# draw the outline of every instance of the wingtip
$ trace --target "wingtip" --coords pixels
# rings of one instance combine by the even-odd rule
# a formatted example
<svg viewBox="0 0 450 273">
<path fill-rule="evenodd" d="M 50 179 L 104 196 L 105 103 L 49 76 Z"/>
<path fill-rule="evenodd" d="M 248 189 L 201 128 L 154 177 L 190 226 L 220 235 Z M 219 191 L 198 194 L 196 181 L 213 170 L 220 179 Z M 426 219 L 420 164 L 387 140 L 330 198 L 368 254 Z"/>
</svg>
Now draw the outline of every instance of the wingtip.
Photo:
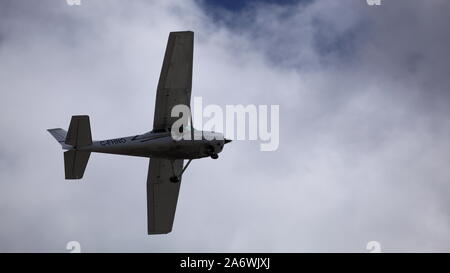
<svg viewBox="0 0 450 273">
<path fill-rule="evenodd" d="M 166 234 L 171 233 L 171 229 L 170 231 L 148 231 L 148 235 L 162 235 Z"/>
</svg>

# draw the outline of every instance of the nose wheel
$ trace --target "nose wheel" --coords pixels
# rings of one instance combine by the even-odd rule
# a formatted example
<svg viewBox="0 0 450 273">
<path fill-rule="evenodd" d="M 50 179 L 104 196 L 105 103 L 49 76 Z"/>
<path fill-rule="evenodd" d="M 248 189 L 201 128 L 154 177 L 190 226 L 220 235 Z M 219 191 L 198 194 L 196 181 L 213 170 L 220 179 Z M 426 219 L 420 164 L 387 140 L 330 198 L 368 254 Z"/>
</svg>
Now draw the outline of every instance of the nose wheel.
<svg viewBox="0 0 450 273">
<path fill-rule="evenodd" d="M 180 180 L 177 176 L 173 176 L 169 178 L 170 182 L 175 183 L 179 183 L 180 181 Z"/>
<path fill-rule="evenodd" d="M 218 154 L 212 154 L 211 157 L 213 159 L 218 159 Z"/>
</svg>

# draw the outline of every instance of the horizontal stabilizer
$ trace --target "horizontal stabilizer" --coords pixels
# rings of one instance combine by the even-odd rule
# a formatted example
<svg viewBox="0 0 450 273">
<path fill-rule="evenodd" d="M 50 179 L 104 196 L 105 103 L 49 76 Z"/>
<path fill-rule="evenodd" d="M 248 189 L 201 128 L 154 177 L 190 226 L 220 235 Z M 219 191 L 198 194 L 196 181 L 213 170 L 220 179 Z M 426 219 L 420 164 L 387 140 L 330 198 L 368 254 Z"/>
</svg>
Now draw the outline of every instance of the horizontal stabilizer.
<svg viewBox="0 0 450 273">
<path fill-rule="evenodd" d="M 90 125 L 89 116 L 85 115 L 80 116 L 72 116 L 69 128 L 65 141 L 66 144 L 76 147 L 91 145 L 92 141 Z"/>
<path fill-rule="evenodd" d="M 71 150 L 64 153 L 65 176 L 66 179 L 80 179 L 82 178 L 90 156 L 90 152 L 86 151 L 81 151 Z"/>
</svg>

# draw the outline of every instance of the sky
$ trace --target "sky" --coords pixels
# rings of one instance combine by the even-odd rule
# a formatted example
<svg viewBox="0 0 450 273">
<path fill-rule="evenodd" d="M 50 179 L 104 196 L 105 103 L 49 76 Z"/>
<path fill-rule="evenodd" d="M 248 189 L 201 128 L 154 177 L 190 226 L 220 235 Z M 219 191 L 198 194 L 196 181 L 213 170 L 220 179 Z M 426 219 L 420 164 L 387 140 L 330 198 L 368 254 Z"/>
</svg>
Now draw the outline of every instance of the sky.
<svg viewBox="0 0 450 273">
<path fill-rule="evenodd" d="M 382 0 L 381 6 L 368 6 L 365 0 L 249 1 L 242 5 L 231 5 L 223 1 L 177 0 L 159 1 L 81 0 L 81 6 L 70 6 L 63 0 L 24 1 L 1 0 L 0 5 L 0 123 L 2 138 L 0 146 L 0 252 L 65 252 L 68 241 L 79 241 L 82 252 L 365 252 L 368 241 L 378 241 L 383 252 L 450 252 L 450 136 L 450 78 L 450 34 L 448 30 L 450 2 L 446 0 Z M 280 142 L 277 151 L 261 152 L 258 141 L 234 141 L 226 146 L 218 160 L 204 159 L 194 161 L 183 176 L 173 231 L 169 235 L 147 236 L 146 183 L 148 159 L 92 153 L 83 180 L 65 181 L 62 149 L 45 129 L 58 127 L 67 128 L 72 115 L 89 114 L 94 140 L 132 135 L 149 131 L 152 126 L 156 87 L 169 31 L 190 30 L 195 32 L 194 70 L 192 97 L 202 97 L 204 104 L 233 105 L 280 105 Z"/>
</svg>

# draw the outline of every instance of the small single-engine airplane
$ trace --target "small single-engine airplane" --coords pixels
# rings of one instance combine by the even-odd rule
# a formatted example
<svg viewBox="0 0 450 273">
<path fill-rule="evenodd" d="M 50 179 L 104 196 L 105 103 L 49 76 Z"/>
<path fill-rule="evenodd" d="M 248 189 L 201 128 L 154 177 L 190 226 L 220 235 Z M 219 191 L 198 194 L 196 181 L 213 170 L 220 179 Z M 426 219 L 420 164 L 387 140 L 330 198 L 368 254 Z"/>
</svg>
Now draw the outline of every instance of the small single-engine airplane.
<svg viewBox="0 0 450 273">
<path fill-rule="evenodd" d="M 193 57 L 193 45 L 194 33 L 190 31 L 170 32 L 157 89 L 153 130 L 144 134 L 99 141 L 93 141 L 91 135 L 89 116 L 84 115 L 72 116 L 68 132 L 60 128 L 48 129 L 50 133 L 62 146 L 64 153 L 65 179 L 82 179 L 91 152 L 146 157 L 150 157 L 147 182 L 147 202 L 148 234 L 165 234 L 171 232 L 174 218 L 182 175 L 192 160 L 205 157 L 217 159 L 225 144 L 232 141 L 224 138 L 221 133 L 198 131 L 193 128 L 192 119 L 190 117 L 190 129 L 187 125 L 178 129 L 179 134 L 190 134 L 191 138 L 176 139 L 172 137 L 172 125 L 178 118 L 171 115 L 172 108 L 177 105 L 184 105 L 190 109 Z M 184 159 L 189 160 L 184 167 Z"/>
</svg>

